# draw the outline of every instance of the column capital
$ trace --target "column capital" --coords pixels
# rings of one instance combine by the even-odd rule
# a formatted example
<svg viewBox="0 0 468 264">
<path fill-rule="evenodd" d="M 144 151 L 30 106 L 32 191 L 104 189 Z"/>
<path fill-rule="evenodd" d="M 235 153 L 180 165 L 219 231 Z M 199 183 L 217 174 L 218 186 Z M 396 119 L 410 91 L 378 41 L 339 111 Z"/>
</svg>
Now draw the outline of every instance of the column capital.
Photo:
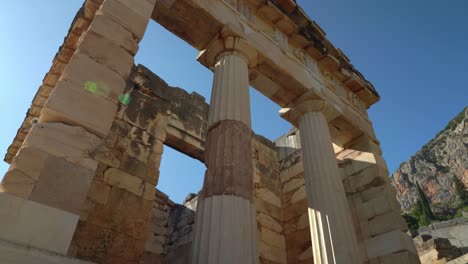
<svg viewBox="0 0 468 264">
<path fill-rule="evenodd" d="M 287 107 L 281 109 L 279 113 L 281 117 L 285 119 L 297 127 L 300 117 L 307 113 L 314 112 L 319 112 L 323 113 L 328 121 L 331 121 L 339 115 L 337 111 L 327 102 L 315 96 L 308 95 L 306 96 L 301 96 L 297 101 L 292 103 Z"/>
<path fill-rule="evenodd" d="M 258 54 L 256 50 L 248 44 L 247 40 L 246 40 L 239 34 L 234 31 L 231 27 L 228 26 L 222 29 L 213 40 L 208 44 L 206 48 L 199 53 L 197 60 L 204 65 L 208 67 L 214 67 L 217 62 L 222 56 L 229 55 L 236 55 L 244 59 L 249 67 L 250 68 L 254 68 L 257 64 L 258 58 Z"/>
</svg>

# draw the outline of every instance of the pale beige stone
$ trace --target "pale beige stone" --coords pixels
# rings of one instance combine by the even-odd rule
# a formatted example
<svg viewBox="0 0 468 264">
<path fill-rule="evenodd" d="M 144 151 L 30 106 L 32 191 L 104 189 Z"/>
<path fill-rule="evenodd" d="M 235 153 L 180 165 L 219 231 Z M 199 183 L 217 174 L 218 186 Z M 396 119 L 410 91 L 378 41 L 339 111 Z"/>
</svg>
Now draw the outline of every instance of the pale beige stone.
<svg viewBox="0 0 468 264">
<path fill-rule="evenodd" d="M 119 168 L 121 163 L 121 162 L 119 158 L 115 156 L 115 150 L 103 145 L 101 145 L 93 154 L 93 159 L 97 161 L 101 162 L 111 167 L 115 168 Z"/>
<path fill-rule="evenodd" d="M 405 222 L 398 211 L 393 211 L 377 216 L 371 220 L 369 222 L 370 233 L 374 236 L 394 230 L 399 230 L 406 231 L 407 227 Z"/>
<path fill-rule="evenodd" d="M 297 224 L 297 229 L 302 229 L 308 227 L 309 227 L 309 215 L 310 214 L 306 213 L 302 215 L 301 216 L 298 221 Z"/>
<path fill-rule="evenodd" d="M 128 71 L 133 65 L 133 61 L 131 56 L 127 56 L 127 60 L 117 62 L 111 61 L 103 53 L 98 51 L 101 49 L 107 50 L 108 52 L 112 51 L 110 47 L 100 47 L 96 45 L 100 42 L 92 39 L 90 40 L 87 39 L 88 33 L 85 37 L 84 41 L 89 41 L 89 43 L 84 42 L 83 49 L 94 56 L 94 60 L 85 53 L 76 52 L 68 64 L 60 79 L 61 85 L 65 86 L 68 89 L 86 90 L 86 87 L 95 86 L 97 92 L 89 92 L 95 96 L 105 98 L 117 103 L 119 100 L 119 96 L 123 93 L 126 84 L 124 79 L 117 73 L 111 70 L 111 66 L 118 66 L 128 68 Z M 112 57 L 116 56 L 122 59 L 126 53 L 122 52 L 124 54 L 113 54 L 107 56 Z M 96 61 L 95 60 L 101 60 L 104 65 Z M 95 53 L 88 51 L 93 49 Z M 94 34 L 89 34 L 90 38 Z M 93 45 L 93 42 L 97 44 Z"/>
<path fill-rule="evenodd" d="M 138 50 L 138 45 L 137 41 L 133 38 L 132 33 L 113 20 L 108 17 L 103 15 L 97 14 L 94 19 L 89 29 L 89 30 L 98 34 L 104 37 L 113 42 L 117 45 L 121 47 L 132 55 L 136 54 Z"/>
<path fill-rule="evenodd" d="M 143 181 L 139 178 L 114 168 L 110 168 L 105 172 L 103 181 L 111 185 L 123 189 L 135 194 L 135 195 L 142 196 L 145 188 Z"/>
<path fill-rule="evenodd" d="M 92 179 L 96 172 L 67 161 L 65 159 L 53 156 L 49 156 L 46 161 L 45 161 L 36 185 L 29 198 L 31 200 L 79 215 L 91 184 Z"/>
<path fill-rule="evenodd" d="M 99 138 L 80 127 L 76 126 L 71 126 L 60 123 L 36 123 L 33 126 L 23 144 L 23 148 L 33 148 L 52 155 L 66 159 L 68 161 L 92 170 L 96 169 L 97 163 L 89 159 L 89 153 L 93 152 L 102 142 Z M 43 156 L 39 159 L 35 159 L 33 164 L 37 164 L 30 170 L 37 172 L 44 159 L 44 154 L 37 154 Z M 27 173 L 32 173 L 31 171 Z"/>
<path fill-rule="evenodd" d="M 279 250 L 279 249 L 268 244 L 263 241 L 259 241 L 258 246 L 259 256 L 271 261 L 278 263 L 284 264 L 288 263 L 287 262 L 286 250 Z"/>
<path fill-rule="evenodd" d="M 398 230 L 396 230 L 391 232 L 380 235 L 367 240 L 366 239 L 367 254 L 370 259 L 381 256 L 384 256 L 391 253 L 395 253 L 401 251 L 407 250 L 414 254 L 418 254 L 415 248 L 412 240 L 410 236 Z"/>
<path fill-rule="evenodd" d="M 83 54 L 94 60 L 98 63 L 104 65 L 118 74 L 125 80 L 130 76 L 130 72 L 134 63 L 134 59 L 133 56 L 113 42 L 105 37 L 98 34 L 92 31 L 88 31 L 84 36 L 79 45 L 78 50 L 78 54 Z"/>
<path fill-rule="evenodd" d="M 302 186 L 294 192 L 294 193 L 291 198 L 290 203 L 295 203 L 307 198 L 306 190 L 305 186 L 306 185 Z"/>
<path fill-rule="evenodd" d="M 297 179 L 293 179 L 283 184 L 282 191 L 283 193 L 287 193 L 293 191 L 294 191 L 300 188 L 300 187 L 305 185 L 305 179 L 303 178 L 299 178 Z"/>
<path fill-rule="evenodd" d="M 302 161 L 295 164 L 289 168 L 285 170 L 282 170 L 280 174 L 280 178 L 282 183 L 286 182 L 298 175 L 304 172 L 303 162 Z"/>
<path fill-rule="evenodd" d="M 150 200 L 150 201 L 155 200 L 156 187 L 153 185 L 149 183 L 145 183 L 145 185 L 144 190 L 142 195 L 143 199 Z"/>
<path fill-rule="evenodd" d="M 80 126 L 102 138 L 104 138 L 109 132 L 115 115 L 117 111 L 117 104 L 102 97 L 90 93 L 84 90 L 70 89 L 67 84 L 63 82 L 59 82 L 44 106 L 39 122 L 49 123 L 52 122 L 59 122 L 71 125 Z"/>
<path fill-rule="evenodd" d="M 96 181 L 93 181 L 87 196 L 91 200 L 97 203 L 104 204 L 108 202 L 110 194 L 111 189 L 110 186 L 104 183 Z"/>
<path fill-rule="evenodd" d="M 256 189 L 255 192 L 255 196 L 256 196 L 261 199 L 276 206 L 281 207 L 281 201 L 279 197 L 269 190 L 265 188 L 260 188 L 262 189 Z"/>
<path fill-rule="evenodd" d="M 0 238 L 9 241 L 61 254 L 66 254 L 78 221 L 79 215 L 72 214 L 64 211 L 4 193 L 0 193 L 0 226 L 4 227 L 0 229 Z"/>
<path fill-rule="evenodd" d="M 270 216 L 264 213 L 260 213 L 258 214 L 257 215 L 257 220 L 260 224 L 261 226 L 269 229 L 278 233 L 282 232 L 283 229 L 281 224 L 276 220 Z"/>
<path fill-rule="evenodd" d="M 40 172 L 48 155 L 46 152 L 37 148 L 25 147 L 21 147 L 14 159 L 10 166 L 9 171 L 18 170 L 22 172 L 33 180 L 37 180 L 40 174 Z"/>
<path fill-rule="evenodd" d="M 19 170 L 15 169 L 10 169 L 4 176 L 0 185 L 0 193 L 6 193 L 11 194 L 16 196 L 24 198 L 28 198 L 33 190 L 36 184 L 36 179 L 32 178 Z"/>
<path fill-rule="evenodd" d="M 262 228 L 261 231 L 261 238 L 265 243 L 270 245 L 279 249 L 285 250 L 286 248 L 286 244 L 284 236 L 278 233 L 265 228 Z"/>
<path fill-rule="evenodd" d="M 152 11 L 152 7 L 150 3 L 145 0 L 133 0 L 129 1 L 115 0 L 110 1 L 105 1 L 97 13 L 98 15 L 101 14 L 108 17 L 112 19 L 131 32 L 136 40 L 139 41 L 142 39 L 151 15 Z"/>
</svg>

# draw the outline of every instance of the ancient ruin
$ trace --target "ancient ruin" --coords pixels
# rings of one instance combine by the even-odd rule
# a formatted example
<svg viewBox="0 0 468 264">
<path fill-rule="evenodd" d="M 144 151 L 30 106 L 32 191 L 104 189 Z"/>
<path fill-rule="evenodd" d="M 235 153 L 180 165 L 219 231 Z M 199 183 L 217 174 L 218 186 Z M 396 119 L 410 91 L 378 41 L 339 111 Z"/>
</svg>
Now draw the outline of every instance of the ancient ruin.
<svg viewBox="0 0 468 264">
<path fill-rule="evenodd" d="M 85 0 L 35 97 L 24 121 L 5 158 L 11 165 L 0 186 L 0 257 L 12 263 L 228 263 L 419 263 L 418 254 L 400 213 L 400 208 L 388 179 L 388 170 L 366 110 L 380 99 L 375 89 L 353 66 L 345 55 L 328 41 L 322 29 L 292 0 Z M 134 66 L 134 56 L 151 18 L 201 52 L 196 60 L 214 72 L 213 87 L 210 105 L 200 96 L 170 86 L 143 65 Z M 203 188 L 197 196 L 190 196 L 184 205 L 176 205 L 167 196 L 156 189 L 164 144 L 205 163 L 207 167 Z M 295 127 L 274 143 L 252 132 L 250 119 L 249 84 L 282 108 L 280 115 Z"/>
</svg>

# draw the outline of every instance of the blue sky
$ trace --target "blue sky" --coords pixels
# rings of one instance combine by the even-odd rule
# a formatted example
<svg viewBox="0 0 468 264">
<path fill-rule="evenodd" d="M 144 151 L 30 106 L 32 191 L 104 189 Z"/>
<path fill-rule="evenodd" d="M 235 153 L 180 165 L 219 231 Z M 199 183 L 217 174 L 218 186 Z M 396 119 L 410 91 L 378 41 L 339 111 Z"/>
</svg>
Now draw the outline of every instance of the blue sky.
<svg viewBox="0 0 468 264">
<path fill-rule="evenodd" d="M 468 22 L 468 1 L 462 0 L 437 1 L 433 0 L 400 0 L 386 1 L 364 0 L 298 0 L 312 19 L 318 22 L 332 42 L 346 53 L 356 67 L 372 82 L 382 96 L 382 100 L 370 109 L 370 114 L 391 172 L 439 132 L 468 103 Z M 0 0 L 0 30 L 2 38 L 0 42 L 0 75 L 3 85 L 3 96 L 0 106 L 0 156 L 3 157 L 23 119 L 33 97 L 45 74 L 49 70 L 53 57 L 62 43 L 71 22 L 82 1 L 41 0 L 17 1 Z M 198 92 L 208 100 L 211 88 L 212 73 L 196 62 L 197 51 L 155 23 L 151 21 L 135 62 L 145 65 L 163 78 L 171 85 Z M 202 183 L 204 172 L 204 165 L 167 147 L 162 160 L 159 188 L 168 193 L 174 201 L 181 202 L 187 193 L 198 191 Z M 252 121 L 255 132 L 273 140 L 287 131 L 291 126 L 278 116 L 279 107 L 252 89 Z M 0 175 L 4 174 L 8 167 L 3 161 L 0 165 Z"/>
</svg>

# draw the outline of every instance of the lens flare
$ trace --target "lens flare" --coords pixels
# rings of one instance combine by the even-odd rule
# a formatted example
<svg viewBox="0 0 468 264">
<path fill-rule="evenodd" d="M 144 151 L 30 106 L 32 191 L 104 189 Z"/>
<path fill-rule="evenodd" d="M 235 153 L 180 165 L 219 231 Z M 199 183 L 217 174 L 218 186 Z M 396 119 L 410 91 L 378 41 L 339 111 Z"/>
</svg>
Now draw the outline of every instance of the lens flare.
<svg viewBox="0 0 468 264">
<path fill-rule="evenodd" d="M 124 105 L 128 105 L 130 103 L 131 99 L 130 95 L 125 93 L 123 95 L 122 93 L 119 97 L 119 101 Z"/>
</svg>

